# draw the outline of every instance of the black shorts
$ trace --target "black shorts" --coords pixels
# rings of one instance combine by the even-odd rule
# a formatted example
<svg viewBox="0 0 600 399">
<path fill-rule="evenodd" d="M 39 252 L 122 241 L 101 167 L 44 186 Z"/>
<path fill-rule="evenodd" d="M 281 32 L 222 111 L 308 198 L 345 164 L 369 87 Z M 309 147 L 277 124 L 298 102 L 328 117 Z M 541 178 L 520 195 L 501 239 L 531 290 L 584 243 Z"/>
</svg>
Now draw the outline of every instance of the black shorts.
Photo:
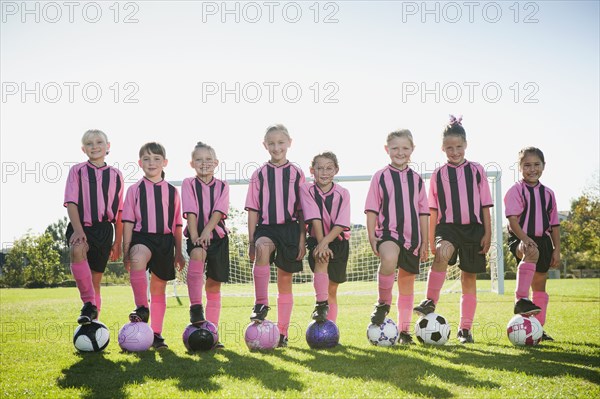
<svg viewBox="0 0 600 399">
<path fill-rule="evenodd" d="M 387 241 L 391 241 L 397 244 L 400 249 L 396 266 L 410 273 L 415 274 L 419 274 L 419 265 L 420 261 L 419 256 L 415 255 L 411 253 L 396 239 L 390 236 L 386 236 L 382 236 L 380 241 L 377 242 L 377 248 L 379 251 L 379 246 L 383 243 Z"/>
<path fill-rule="evenodd" d="M 109 222 L 98 222 L 90 226 L 83 226 L 83 230 L 86 235 L 88 245 L 87 260 L 91 270 L 100 273 L 104 273 L 110 254 L 111 249 L 113 242 L 113 224 Z M 68 246 L 70 238 L 74 232 L 74 230 L 71 223 L 69 223 L 66 230 L 65 234 L 67 241 Z"/>
<path fill-rule="evenodd" d="M 486 273 L 486 258 L 485 254 L 480 254 L 481 249 L 481 240 L 484 234 L 484 226 L 480 224 L 458 225 L 460 224 L 439 224 L 436 226 L 435 237 L 436 246 L 441 241 L 448 241 L 454 246 L 455 250 L 449 261 L 449 265 L 454 265 L 457 261 L 457 257 L 460 258 L 459 268 L 463 271 L 471 273 Z"/>
<path fill-rule="evenodd" d="M 254 238 L 255 243 L 261 237 L 268 237 L 275 245 L 275 249 L 271 254 L 270 263 L 274 263 L 279 268 L 287 272 L 292 273 L 303 271 L 303 265 L 302 260 L 295 260 L 299 253 L 299 244 L 300 234 L 298 221 L 279 225 L 258 225 L 255 231 Z M 260 250 L 257 246 L 256 251 Z"/>
<path fill-rule="evenodd" d="M 134 246 L 139 244 L 147 247 L 151 252 L 151 257 L 147 264 L 146 269 L 161 279 L 166 281 L 175 280 L 175 274 L 174 260 L 175 242 L 173 234 L 158 234 L 137 232 L 133 231 L 130 247 L 130 251 Z"/>
<path fill-rule="evenodd" d="M 550 237 L 546 235 L 542 237 L 531 237 L 538 246 L 539 257 L 536 266 L 536 272 L 543 273 L 548 272 L 552 258 L 552 253 L 554 249 L 552 241 Z M 522 260 L 517 256 L 517 248 L 521 241 L 513 233 L 509 233 L 508 243 L 511 252 L 514 256 L 518 263 Z"/>
<path fill-rule="evenodd" d="M 333 258 L 329 258 L 328 269 L 329 280 L 339 284 L 345 282 L 347 279 L 346 273 L 349 254 L 349 240 L 339 240 L 337 239 L 329 243 L 329 247 L 333 253 Z M 316 263 L 312 252 L 319 242 L 313 237 L 308 237 L 307 242 L 308 256 L 308 260 L 310 268 L 314 272 Z"/>
<path fill-rule="evenodd" d="M 229 280 L 230 263 L 229 252 L 229 239 L 227 234 L 223 238 L 217 239 L 211 239 L 211 242 L 206 253 L 206 276 L 211 278 L 212 280 L 220 282 L 228 282 Z M 195 246 L 189 238 L 187 240 L 187 252 L 191 257 L 191 252 L 196 248 L 203 248 L 200 246 Z"/>
</svg>

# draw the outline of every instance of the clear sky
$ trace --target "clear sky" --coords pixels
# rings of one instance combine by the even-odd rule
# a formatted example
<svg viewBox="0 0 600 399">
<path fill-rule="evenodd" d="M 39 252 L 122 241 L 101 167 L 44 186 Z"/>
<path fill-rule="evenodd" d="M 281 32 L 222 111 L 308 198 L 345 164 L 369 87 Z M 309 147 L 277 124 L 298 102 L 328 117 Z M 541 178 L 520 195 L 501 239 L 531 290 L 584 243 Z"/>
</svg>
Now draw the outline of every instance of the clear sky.
<svg viewBox="0 0 600 399">
<path fill-rule="evenodd" d="M 412 157 L 418 170 L 426 173 L 445 160 L 439 137 L 449 113 L 462 114 L 468 137 L 467 158 L 502 171 L 504 192 L 516 181 L 516 157 L 519 149 L 530 144 L 543 149 L 547 163 L 542 182 L 556 191 L 559 208 L 566 211 L 599 169 L 599 5 L 598 1 L 470 2 L 279 2 L 172 2 L 150 1 L 122 2 L 3 2 L 0 33 L 1 117 L 1 242 L 6 245 L 30 229 L 37 233 L 67 213 L 61 204 L 69 165 L 86 160 L 79 141 L 85 129 L 96 128 L 107 132 L 112 146 L 107 162 L 121 168 L 129 185 L 142 176 L 136 165 L 138 149 L 147 140 L 164 143 L 170 163 L 166 170 L 168 180 L 180 180 L 193 174 L 188 162 L 193 145 L 200 140 L 213 145 L 221 162 L 217 177 L 245 178 L 269 156 L 261 144 L 265 128 L 272 123 L 285 123 L 294 140 L 287 158 L 302 166 L 307 176 L 309 162 L 316 153 L 332 149 L 338 156 L 342 175 L 369 175 L 389 161 L 383 149 L 387 133 L 398 128 L 410 128 L 418 145 Z M 353 201 L 353 223 L 363 223 L 364 194 L 357 188 Z M 243 208 L 243 189 L 232 196 L 232 205 Z"/>
</svg>

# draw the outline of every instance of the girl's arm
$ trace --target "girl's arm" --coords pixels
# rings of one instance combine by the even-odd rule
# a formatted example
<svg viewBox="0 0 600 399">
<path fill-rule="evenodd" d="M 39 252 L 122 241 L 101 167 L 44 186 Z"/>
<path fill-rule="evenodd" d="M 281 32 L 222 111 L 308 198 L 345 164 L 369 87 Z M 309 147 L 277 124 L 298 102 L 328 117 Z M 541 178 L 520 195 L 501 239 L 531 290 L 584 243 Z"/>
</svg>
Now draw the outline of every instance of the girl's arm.
<svg viewBox="0 0 600 399">
<path fill-rule="evenodd" d="M 551 260 L 550 267 L 554 268 L 558 268 L 560 265 L 560 249 L 561 245 L 560 240 L 560 226 L 554 226 L 551 232 L 551 236 L 554 247 L 552 254 L 552 258 Z"/>
<path fill-rule="evenodd" d="M 177 270 L 180 271 L 184 268 L 185 264 L 185 259 L 183 255 L 182 248 L 182 226 L 177 225 L 175 229 L 174 235 L 175 243 L 175 256 L 174 265 Z"/>
<path fill-rule="evenodd" d="M 437 224 L 438 213 L 438 209 L 430 208 L 429 229 L 429 244 L 431 253 L 435 256 L 436 253 L 435 232 Z"/>
<path fill-rule="evenodd" d="M 429 249 L 428 246 L 429 232 L 428 234 L 429 226 L 429 215 L 420 215 L 419 220 L 421 233 L 420 262 L 426 262 L 428 258 L 428 253 Z"/>
<path fill-rule="evenodd" d="M 129 273 L 130 269 L 131 256 L 130 251 L 130 246 L 132 238 L 132 234 L 134 226 L 134 224 L 129 222 L 123 222 L 123 245 L 124 267 Z"/>
<path fill-rule="evenodd" d="M 534 240 L 527 235 L 522 229 L 518 221 L 519 216 L 509 216 L 508 219 L 510 229 L 515 236 L 521 241 L 524 247 L 524 250 L 526 250 L 530 247 L 538 247 Z"/>
<path fill-rule="evenodd" d="M 121 211 L 118 211 L 115 223 L 115 240 L 112 246 L 110 256 L 110 260 L 114 262 L 118 260 L 121 256 L 122 243 L 123 239 L 123 224 L 121 220 Z"/>
<path fill-rule="evenodd" d="M 208 222 L 200 235 L 199 240 L 200 238 L 200 243 L 203 247 L 206 250 L 210 244 L 210 240 L 211 234 L 219 222 L 223 217 L 222 213 L 216 210 L 211 216 Z"/>
<path fill-rule="evenodd" d="M 87 239 L 80 220 L 80 217 L 77 205 L 73 203 L 67 203 L 67 209 L 68 217 L 72 226 L 74 231 L 69 241 L 70 245 L 73 245 L 79 243 L 86 243 Z"/>
<path fill-rule="evenodd" d="M 483 207 L 483 217 L 484 235 L 481 240 L 480 245 L 482 249 L 478 252 L 481 254 L 485 254 L 489 251 L 491 244 L 491 218 L 490 207 Z"/>
<path fill-rule="evenodd" d="M 376 226 L 377 218 L 377 214 L 368 210 L 366 213 L 367 217 L 367 224 L 368 238 L 372 249 L 375 255 L 379 256 L 377 248 L 377 243 L 379 240 L 375 235 Z"/>
<path fill-rule="evenodd" d="M 197 218 L 196 214 L 192 213 L 188 213 L 187 216 L 187 227 L 190 239 L 195 246 L 200 245 L 198 230 L 197 225 Z"/>
<path fill-rule="evenodd" d="M 258 212 L 252 210 L 248 210 L 248 230 L 249 248 L 248 252 L 249 256 L 251 262 L 254 262 L 255 258 L 255 247 L 254 236 L 256 228 L 258 221 Z"/>
<path fill-rule="evenodd" d="M 299 249 L 298 254 L 296 260 L 300 261 L 301 260 L 303 259 L 306 253 L 306 225 L 305 225 L 303 213 L 300 210 L 298 213 L 298 220 L 300 232 L 299 243 Z"/>
<path fill-rule="evenodd" d="M 333 259 L 333 252 L 329 249 L 328 245 L 338 237 L 344 231 L 344 227 L 335 225 L 331 230 L 331 231 L 320 240 L 317 237 L 318 244 L 315 250 L 315 255 L 324 258 L 328 258 L 331 256 Z"/>
</svg>

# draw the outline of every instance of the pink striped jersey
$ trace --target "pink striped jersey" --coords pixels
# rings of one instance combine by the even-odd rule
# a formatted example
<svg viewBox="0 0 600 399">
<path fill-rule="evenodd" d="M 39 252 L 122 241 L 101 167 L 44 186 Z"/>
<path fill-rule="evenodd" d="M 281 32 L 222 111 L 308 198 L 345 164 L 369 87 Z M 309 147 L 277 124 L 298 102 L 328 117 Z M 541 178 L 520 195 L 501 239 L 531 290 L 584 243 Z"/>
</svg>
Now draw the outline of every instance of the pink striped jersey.
<svg viewBox="0 0 600 399">
<path fill-rule="evenodd" d="M 287 163 L 281 166 L 276 166 L 268 162 L 255 171 L 252 176 L 249 185 L 245 205 L 247 211 L 252 210 L 258 212 L 258 224 L 263 225 L 283 224 L 298 220 L 298 212 L 301 211 L 299 197 L 299 187 L 305 182 L 305 178 L 304 174 L 300 168 L 288 161 Z"/>
<path fill-rule="evenodd" d="M 70 169 L 65 189 L 64 204 L 65 208 L 69 202 L 77 205 L 80 220 L 84 226 L 90 226 L 96 222 L 115 222 L 119 211 L 123 209 L 123 190 L 124 184 L 121 172 L 116 168 L 106 165 L 97 167 L 88 161 L 72 166 Z"/>
<path fill-rule="evenodd" d="M 535 186 L 530 186 L 522 180 L 513 185 L 507 192 L 504 198 L 506 217 L 515 216 L 519 217 L 518 221 L 520 226 L 527 235 L 531 237 L 541 237 L 545 234 L 549 236 L 553 226 L 560 226 L 555 196 L 553 191 L 539 183 Z"/>
<path fill-rule="evenodd" d="M 332 188 L 327 192 L 323 192 L 316 183 L 306 183 L 300 186 L 300 198 L 304 219 L 308 226 L 308 232 L 310 236 L 316 237 L 310 220 L 322 220 L 323 232 L 324 237 L 332 230 L 334 226 L 340 226 L 345 230 L 335 239 L 340 240 L 349 240 L 350 236 L 350 198 L 348 190 L 337 184 L 333 184 Z"/>
<path fill-rule="evenodd" d="M 182 226 L 181 206 L 179 194 L 176 188 L 165 180 L 155 183 L 144 177 L 136 183 L 128 188 L 124 203 L 122 217 L 122 222 L 129 222 L 134 224 L 134 231 L 138 232 L 160 234 L 173 234 L 177 226 Z"/>
<path fill-rule="evenodd" d="M 377 213 L 377 221 L 375 233 L 377 237 L 390 236 L 398 241 L 410 252 L 417 256 L 421 244 L 420 215 L 429 215 L 429 210 L 424 182 L 418 173 L 408 167 L 402 170 L 389 165 L 373 174 L 365 205 L 365 213 L 372 212 Z"/>
<path fill-rule="evenodd" d="M 444 223 L 467 225 L 472 224 L 483 224 L 483 208 L 493 206 L 491 195 L 486 173 L 480 164 L 465 160 L 459 167 L 448 163 L 434 170 L 430 180 L 429 207 L 438 211 L 437 224 Z"/>
<path fill-rule="evenodd" d="M 221 213 L 221 218 L 211 233 L 211 239 L 222 238 L 229 232 L 224 224 L 228 214 L 229 202 L 229 186 L 227 182 L 214 178 L 207 184 L 197 177 L 191 177 L 185 179 L 182 184 L 182 201 L 183 217 L 187 219 L 188 214 L 194 214 L 197 218 L 197 229 L 199 235 L 215 212 Z M 185 228 L 184 235 L 189 238 L 188 227 Z"/>
</svg>

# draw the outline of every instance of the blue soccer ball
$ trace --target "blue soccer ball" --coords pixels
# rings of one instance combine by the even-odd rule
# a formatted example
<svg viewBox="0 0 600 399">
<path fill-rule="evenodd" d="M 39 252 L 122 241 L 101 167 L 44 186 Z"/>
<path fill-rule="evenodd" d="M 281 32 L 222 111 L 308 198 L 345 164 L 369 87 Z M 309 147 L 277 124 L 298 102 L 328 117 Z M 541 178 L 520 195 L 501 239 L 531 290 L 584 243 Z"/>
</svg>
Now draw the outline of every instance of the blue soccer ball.
<svg viewBox="0 0 600 399">
<path fill-rule="evenodd" d="M 331 348 L 338 345 L 340 336 L 338 327 L 332 320 L 327 320 L 323 322 L 314 321 L 310 323 L 306 331 L 306 339 L 309 346 L 313 349 Z"/>
</svg>

